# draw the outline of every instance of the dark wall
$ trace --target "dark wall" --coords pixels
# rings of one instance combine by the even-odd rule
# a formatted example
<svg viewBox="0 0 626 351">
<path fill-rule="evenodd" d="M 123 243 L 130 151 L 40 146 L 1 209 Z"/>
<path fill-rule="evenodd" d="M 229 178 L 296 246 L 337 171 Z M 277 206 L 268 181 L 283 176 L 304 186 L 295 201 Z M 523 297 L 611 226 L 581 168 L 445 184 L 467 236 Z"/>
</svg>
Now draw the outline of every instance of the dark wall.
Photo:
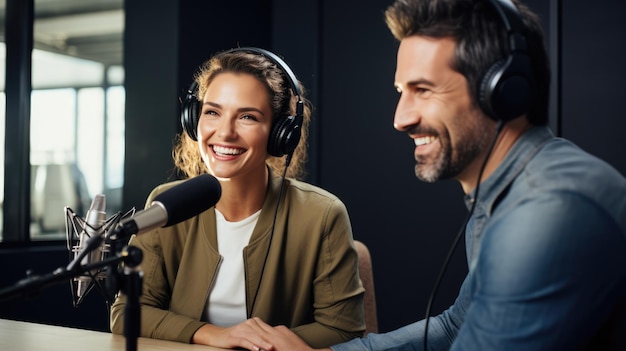
<svg viewBox="0 0 626 351">
<path fill-rule="evenodd" d="M 314 105 L 313 116 L 310 126 L 311 139 L 309 139 L 307 168 L 308 180 L 314 183 L 318 181 L 321 170 L 319 166 L 319 149 L 321 142 L 319 127 L 322 119 L 318 117 L 324 114 L 322 104 L 318 104 L 320 93 L 320 83 L 323 78 L 321 74 L 321 60 L 320 56 L 323 49 L 322 39 L 319 34 L 320 30 L 324 25 L 321 16 L 322 2 L 315 0 L 303 1 L 281 0 L 273 0 L 272 18 L 276 19 L 272 22 L 272 40 L 270 48 L 284 57 L 286 61 L 295 73 L 305 89 L 307 97 Z"/>
<path fill-rule="evenodd" d="M 154 0 L 147 6 L 148 1 L 125 1 L 124 61 L 125 69 L 126 104 L 125 134 L 126 132 L 123 202 L 123 209 L 134 207 L 143 208 L 145 199 L 138 198 L 137 193 L 147 194 L 153 187 L 167 179 L 173 168 L 171 157 L 172 136 L 177 126 L 175 117 L 178 110 L 176 103 L 179 84 L 178 67 L 180 53 L 179 44 L 181 33 L 179 29 L 179 7 L 176 1 L 162 0 Z"/>
<path fill-rule="evenodd" d="M 346 203 L 352 220 L 355 238 L 367 244 L 372 254 L 381 331 L 387 331 L 423 317 L 428 296 L 448 249 L 466 214 L 461 187 L 454 180 L 425 185 L 413 176 L 412 142 L 394 130 L 392 124 L 397 94 L 393 86 L 396 44 L 384 24 L 383 13 L 392 0 L 342 1 L 311 0 L 300 2 L 281 0 L 225 2 L 221 5 L 215 2 L 155 0 L 148 5 L 138 1 L 127 1 L 126 53 L 127 131 L 124 207 L 142 207 L 149 190 L 172 176 L 171 147 L 175 133 L 179 131 L 179 98 L 187 87 L 197 66 L 212 53 L 239 45 L 263 46 L 283 55 L 307 88 L 315 109 L 310 144 L 309 181 L 335 193 Z M 624 65 L 620 61 L 626 50 L 621 38 L 626 25 L 619 17 L 626 12 L 626 3 L 606 0 L 592 2 L 528 0 L 527 4 L 540 14 L 551 52 L 556 52 L 552 124 L 555 129 L 590 152 L 608 161 L 626 175 L 626 160 L 621 154 L 620 136 L 626 133 L 626 121 L 621 115 L 621 82 L 626 76 Z M 106 328 L 100 321 L 103 302 L 94 294 L 94 304 L 80 308 L 96 314 L 72 310 L 68 286 L 62 286 L 32 307 L 23 301 L 13 302 L 11 316 L 90 327 L 97 318 L 99 327 Z M 59 248 L 54 251 L 30 251 L 21 256 L 0 254 L 0 265 L 10 267 L 3 285 L 23 275 L 24 266 L 31 265 L 44 272 L 66 263 L 67 257 Z M 464 249 L 461 243 L 456 252 L 435 301 L 433 312 L 440 311 L 452 302 L 466 269 Z M 20 258 L 20 265 L 11 265 L 8 257 Z M 65 309 L 53 304 L 67 304 Z"/>
<path fill-rule="evenodd" d="M 626 32 L 626 25 L 623 19 L 626 12 L 626 1 L 599 0 L 592 3 L 581 1 L 563 1 L 562 16 L 562 54 L 560 62 L 563 74 L 561 83 L 562 95 L 563 136 L 574 141 L 585 150 L 601 157 L 619 169 L 626 176 L 626 158 L 623 153 L 625 143 L 621 142 L 626 130 L 626 120 L 623 109 L 625 103 L 622 88 L 623 83 L 626 78 L 626 65 L 623 60 L 626 55 L 626 43 L 622 35 Z"/>
</svg>

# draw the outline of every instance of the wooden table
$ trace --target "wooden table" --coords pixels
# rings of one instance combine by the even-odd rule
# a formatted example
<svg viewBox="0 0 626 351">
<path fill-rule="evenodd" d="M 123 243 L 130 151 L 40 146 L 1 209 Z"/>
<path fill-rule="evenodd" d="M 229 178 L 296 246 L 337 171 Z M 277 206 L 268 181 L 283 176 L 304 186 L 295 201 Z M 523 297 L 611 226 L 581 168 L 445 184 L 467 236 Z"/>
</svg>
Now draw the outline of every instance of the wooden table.
<svg viewBox="0 0 626 351">
<path fill-rule="evenodd" d="M 126 351 L 126 340 L 124 336 L 103 332 L 72 328 L 25 322 L 16 321 L 4 319 L 0 319 L 0 350 L 13 351 L 100 351 Z M 137 351 L 184 351 L 189 350 L 220 351 L 227 350 L 221 348 L 145 338 L 137 338 Z"/>
</svg>

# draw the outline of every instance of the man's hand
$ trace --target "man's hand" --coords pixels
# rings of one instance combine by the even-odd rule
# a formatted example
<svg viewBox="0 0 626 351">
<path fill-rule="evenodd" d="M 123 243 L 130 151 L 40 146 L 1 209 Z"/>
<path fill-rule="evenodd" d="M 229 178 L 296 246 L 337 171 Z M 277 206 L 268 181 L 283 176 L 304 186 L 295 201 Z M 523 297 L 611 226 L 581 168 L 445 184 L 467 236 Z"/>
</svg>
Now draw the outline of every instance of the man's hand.
<svg viewBox="0 0 626 351">
<path fill-rule="evenodd" d="M 312 348 L 286 326 L 280 326 L 272 327 L 256 317 L 252 318 L 263 331 L 263 339 L 273 346 L 273 351 L 331 351 L 331 348 L 323 349 L 314 349 Z"/>
</svg>

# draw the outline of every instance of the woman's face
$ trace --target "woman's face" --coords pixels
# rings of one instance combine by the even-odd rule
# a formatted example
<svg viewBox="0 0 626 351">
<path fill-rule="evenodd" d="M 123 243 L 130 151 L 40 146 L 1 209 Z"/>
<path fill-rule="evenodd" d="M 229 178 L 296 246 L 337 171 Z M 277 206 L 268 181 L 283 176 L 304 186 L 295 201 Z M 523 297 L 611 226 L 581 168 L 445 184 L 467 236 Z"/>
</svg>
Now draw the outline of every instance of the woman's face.
<svg viewBox="0 0 626 351">
<path fill-rule="evenodd" d="M 272 112 L 269 101 L 269 96 L 265 86 L 251 74 L 219 73 L 212 81 L 203 97 L 200 115 L 198 123 L 198 143 L 201 155 L 211 174 L 221 179 L 232 179 L 244 177 L 251 177 L 255 178 L 265 174 L 265 160 L 267 156 L 267 145 L 272 122 Z"/>
</svg>

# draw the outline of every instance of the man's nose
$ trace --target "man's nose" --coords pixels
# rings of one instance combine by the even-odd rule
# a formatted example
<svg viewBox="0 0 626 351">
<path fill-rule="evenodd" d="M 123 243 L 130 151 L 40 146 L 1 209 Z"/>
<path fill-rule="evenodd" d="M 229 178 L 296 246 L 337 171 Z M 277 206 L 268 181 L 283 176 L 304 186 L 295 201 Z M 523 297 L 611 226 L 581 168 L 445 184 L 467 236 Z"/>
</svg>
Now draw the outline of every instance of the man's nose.
<svg viewBox="0 0 626 351">
<path fill-rule="evenodd" d="M 395 112 L 394 119 L 394 128 L 399 131 L 404 132 L 408 131 L 414 126 L 418 124 L 420 119 L 420 115 L 418 109 L 416 105 L 406 94 L 402 93 L 398 101 Z"/>
</svg>

